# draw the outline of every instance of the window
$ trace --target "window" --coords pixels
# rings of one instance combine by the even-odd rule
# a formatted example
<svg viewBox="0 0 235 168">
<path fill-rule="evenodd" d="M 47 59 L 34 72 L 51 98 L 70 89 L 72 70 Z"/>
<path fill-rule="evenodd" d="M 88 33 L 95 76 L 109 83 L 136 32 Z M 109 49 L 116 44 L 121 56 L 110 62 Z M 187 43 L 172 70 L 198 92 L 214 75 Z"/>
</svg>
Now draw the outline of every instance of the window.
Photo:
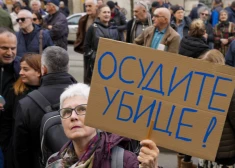
<svg viewBox="0 0 235 168">
<path fill-rule="evenodd" d="M 77 15 L 73 17 L 69 19 L 68 20 L 68 25 L 77 25 L 81 17 L 81 15 Z"/>
</svg>

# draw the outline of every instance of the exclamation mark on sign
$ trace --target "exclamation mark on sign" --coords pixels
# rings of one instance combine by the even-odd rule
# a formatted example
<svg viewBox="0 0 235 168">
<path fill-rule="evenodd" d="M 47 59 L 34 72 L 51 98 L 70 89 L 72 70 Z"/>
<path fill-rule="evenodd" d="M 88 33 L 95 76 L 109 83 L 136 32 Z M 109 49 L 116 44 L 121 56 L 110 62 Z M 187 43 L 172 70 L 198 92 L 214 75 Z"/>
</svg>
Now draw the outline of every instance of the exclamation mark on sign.
<svg viewBox="0 0 235 168">
<path fill-rule="evenodd" d="M 203 144 L 202 147 L 205 148 L 206 147 L 206 143 L 208 139 L 208 138 L 211 134 L 211 133 L 214 129 L 217 123 L 217 118 L 215 117 L 214 116 L 211 120 L 206 132 L 203 140 Z"/>
</svg>

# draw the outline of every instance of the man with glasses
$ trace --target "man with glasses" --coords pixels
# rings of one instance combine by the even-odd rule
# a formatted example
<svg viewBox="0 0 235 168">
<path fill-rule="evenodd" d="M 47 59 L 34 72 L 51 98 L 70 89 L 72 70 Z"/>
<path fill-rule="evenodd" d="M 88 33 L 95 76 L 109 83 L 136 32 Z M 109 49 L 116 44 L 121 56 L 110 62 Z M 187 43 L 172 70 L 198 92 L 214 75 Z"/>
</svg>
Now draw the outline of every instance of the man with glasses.
<svg viewBox="0 0 235 168">
<path fill-rule="evenodd" d="M 134 13 L 135 18 L 134 18 L 127 23 L 127 31 L 126 42 L 131 43 L 133 43 L 134 39 L 140 35 L 146 28 L 152 25 L 152 21 L 151 16 L 148 12 L 148 7 L 146 3 L 142 1 L 141 1 L 136 4 L 135 3 L 134 10 L 133 9 Z"/>
<path fill-rule="evenodd" d="M 42 109 L 31 97 L 27 96 L 19 101 L 18 110 L 17 108 L 15 123 L 13 139 L 15 160 L 16 167 L 21 168 L 40 168 L 40 158 L 41 154 L 40 141 L 40 127 L 42 118 L 46 112 Z M 55 107 L 59 104 L 60 100 L 60 96 L 64 89 L 70 85 L 76 83 L 76 80 L 68 73 L 69 65 L 69 56 L 67 51 L 60 47 L 56 46 L 47 47 L 43 52 L 41 60 L 42 77 L 41 78 L 41 85 L 37 91 L 43 96 L 45 100 L 51 104 L 51 107 Z M 35 90 L 29 94 L 35 94 Z"/>
<path fill-rule="evenodd" d="M 53 43 L 48 30 L 41 30 L 41 28 L 37 25 L 33 24 L 33 17 L 31 12 L 27 10 L 21 10 L 18 14 L 16 21 L 19 23 L 20 29 L 20 30 L 17 34 L 17 42 L 18 40 L 17 47 L 17 56 L 21 57 L 26 53 L 32 52 L 41 54 L 42 50 L 49 46 L 51 46 L 54 44 Z"/>
<path fill-rule="evenodd" d="M 7 119 L 10 123 L 11 121 L 12 120 L 8 120 L 8 114 L 10 114 L 5 112 L 4 110 L 4 105 L 8 103 L 9 103 L 8 97 L 7 96 L 9 91 L 13 86 L 14 82 L 15 83 L 19 76 L 20 66 L 20 58 L 16 56 L 17 44 L 17 40 L 15 34 L 10 29 L 6 28 L 0 27 L 0 154 L 2 149 L 4 153 L 5 153 L 9 143 L 10 139 L 11 132 L 6 132 L 7 128 L 3 125 L 3 120 L 6 121 Z M 0 162 L 0 167 L 3 166 Z M 1 163 L 1 159 L 0 157 L 0 161 Z"/>
<path fill-rule="evenodd" d="M 0 0 L 0 27 L 7 27 L 13 30 L 15 29 L 13 29 L 13 25 L 11 19 L 11 18 L 8 12 L 6 12 L 3 8 L 4 4 L 2 0 Z"/>
<path fill-rule="evenodd" d="M 59 10 L 59 0 L 47 0 L 46 11 L 47 11 L 49 15 L 46 16 L 44 20 L 47 27 L 49 29 L 50 35 L 53 41 L 56 46 L 59 46 L 67 50 L 67 45 L 68 43 L 67 39 L 69 30 L 68 29 L 68 23 L 66 18 L 64 14 L 62 14 Z"/>
<path fill-rule="evenodd" d="M 176 30 L 179 34 L 180 35 L 180 39 L 181 39 L 185 36 L 188 35 L 189 27 L 191 23 L 191 21 L 189 17 L 184 16 L 185 13 L 184 8 L 178 5 L 174 5 L 176 6 L 172 7 L 173 11 L 173 17 L 171 23 L 172 28 Z"/>
<path fill-rule="evenodd" d="M 174 53 L 178 53 L 180 38 L 179 34 L 173 29 L 170 26 L 170 21 L 171 15 L 169 10 L 165 8 L 159 8 L 154 11 L 153 21 L 153 25 L 145 29 L 134 41 L 135 44 L 141 45 L 159 50 L 162 50 Z"/>
<path fill-rule="evenodd" d="M 204 36 L 204 38 L 206 39 L 208 46 L 209 44 L 210 49 L 213 49 L 214 39 L 213 32 L 213 28 L 211 24 L 210 24 L 208 20 L 211 14 L 210 9 L 208 7 L 204 6 L 202 6 L 202 7 L 198 9 L 198 14 L 200 18 L 204 23 L 206 27 L 206 32 Z"/>
</svg>

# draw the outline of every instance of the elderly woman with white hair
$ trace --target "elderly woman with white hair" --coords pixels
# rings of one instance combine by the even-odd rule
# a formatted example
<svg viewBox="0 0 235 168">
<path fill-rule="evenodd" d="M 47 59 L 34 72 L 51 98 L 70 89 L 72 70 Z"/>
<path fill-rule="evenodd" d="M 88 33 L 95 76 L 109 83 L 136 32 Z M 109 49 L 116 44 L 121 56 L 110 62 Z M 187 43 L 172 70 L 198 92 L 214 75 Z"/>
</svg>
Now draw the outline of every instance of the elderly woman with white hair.
<svg viewBox="0 0 235 168">
<path fill-rule="evenodd" d="M 95 128 L 84 125 L 84 123 L 90 88 L 89 86 L 81 83 L 72 85 L 65 90 L 62 94 L 60 98 L 60 110 L 59 110 L 65 135 L 71 140 L 63 146 L 59 152 L 51 156 L 48 160 L 46 168 L 52 168 L 56 167 L 65 168 L 113 168 L 113 161 L 117 161 L 118 167 L 129 168 L 158 168 L 157 161 L 159 151 L 154 142 L 150 140 L 145 140 L 141 141 L 142 147 L 138 157 L 134 154 L 129 151 L 124 150 L 123 159 L 117 159 L 112 153 L 115 147 L 119 146 L 123 147 L 128 144 L 129 140 L 127 138 L 121 137 L 117 135 L 99 131 Z M 138 163 L 141 162 L 141 165 Z"/>
</svg>

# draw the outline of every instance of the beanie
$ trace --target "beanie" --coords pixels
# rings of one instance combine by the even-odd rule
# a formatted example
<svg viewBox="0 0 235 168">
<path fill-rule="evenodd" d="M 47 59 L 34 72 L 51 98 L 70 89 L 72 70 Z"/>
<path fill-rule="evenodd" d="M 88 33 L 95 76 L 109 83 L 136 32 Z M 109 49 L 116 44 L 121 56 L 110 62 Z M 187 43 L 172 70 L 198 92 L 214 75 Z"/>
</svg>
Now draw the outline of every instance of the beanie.
<svg viewBox="0 0 235 168">
<path fill-rule="evenodd" d="M 47 0 L 47 3 L 52 3 L 57 6 L 59 7 L 59 0 Z"/>
</svg>

